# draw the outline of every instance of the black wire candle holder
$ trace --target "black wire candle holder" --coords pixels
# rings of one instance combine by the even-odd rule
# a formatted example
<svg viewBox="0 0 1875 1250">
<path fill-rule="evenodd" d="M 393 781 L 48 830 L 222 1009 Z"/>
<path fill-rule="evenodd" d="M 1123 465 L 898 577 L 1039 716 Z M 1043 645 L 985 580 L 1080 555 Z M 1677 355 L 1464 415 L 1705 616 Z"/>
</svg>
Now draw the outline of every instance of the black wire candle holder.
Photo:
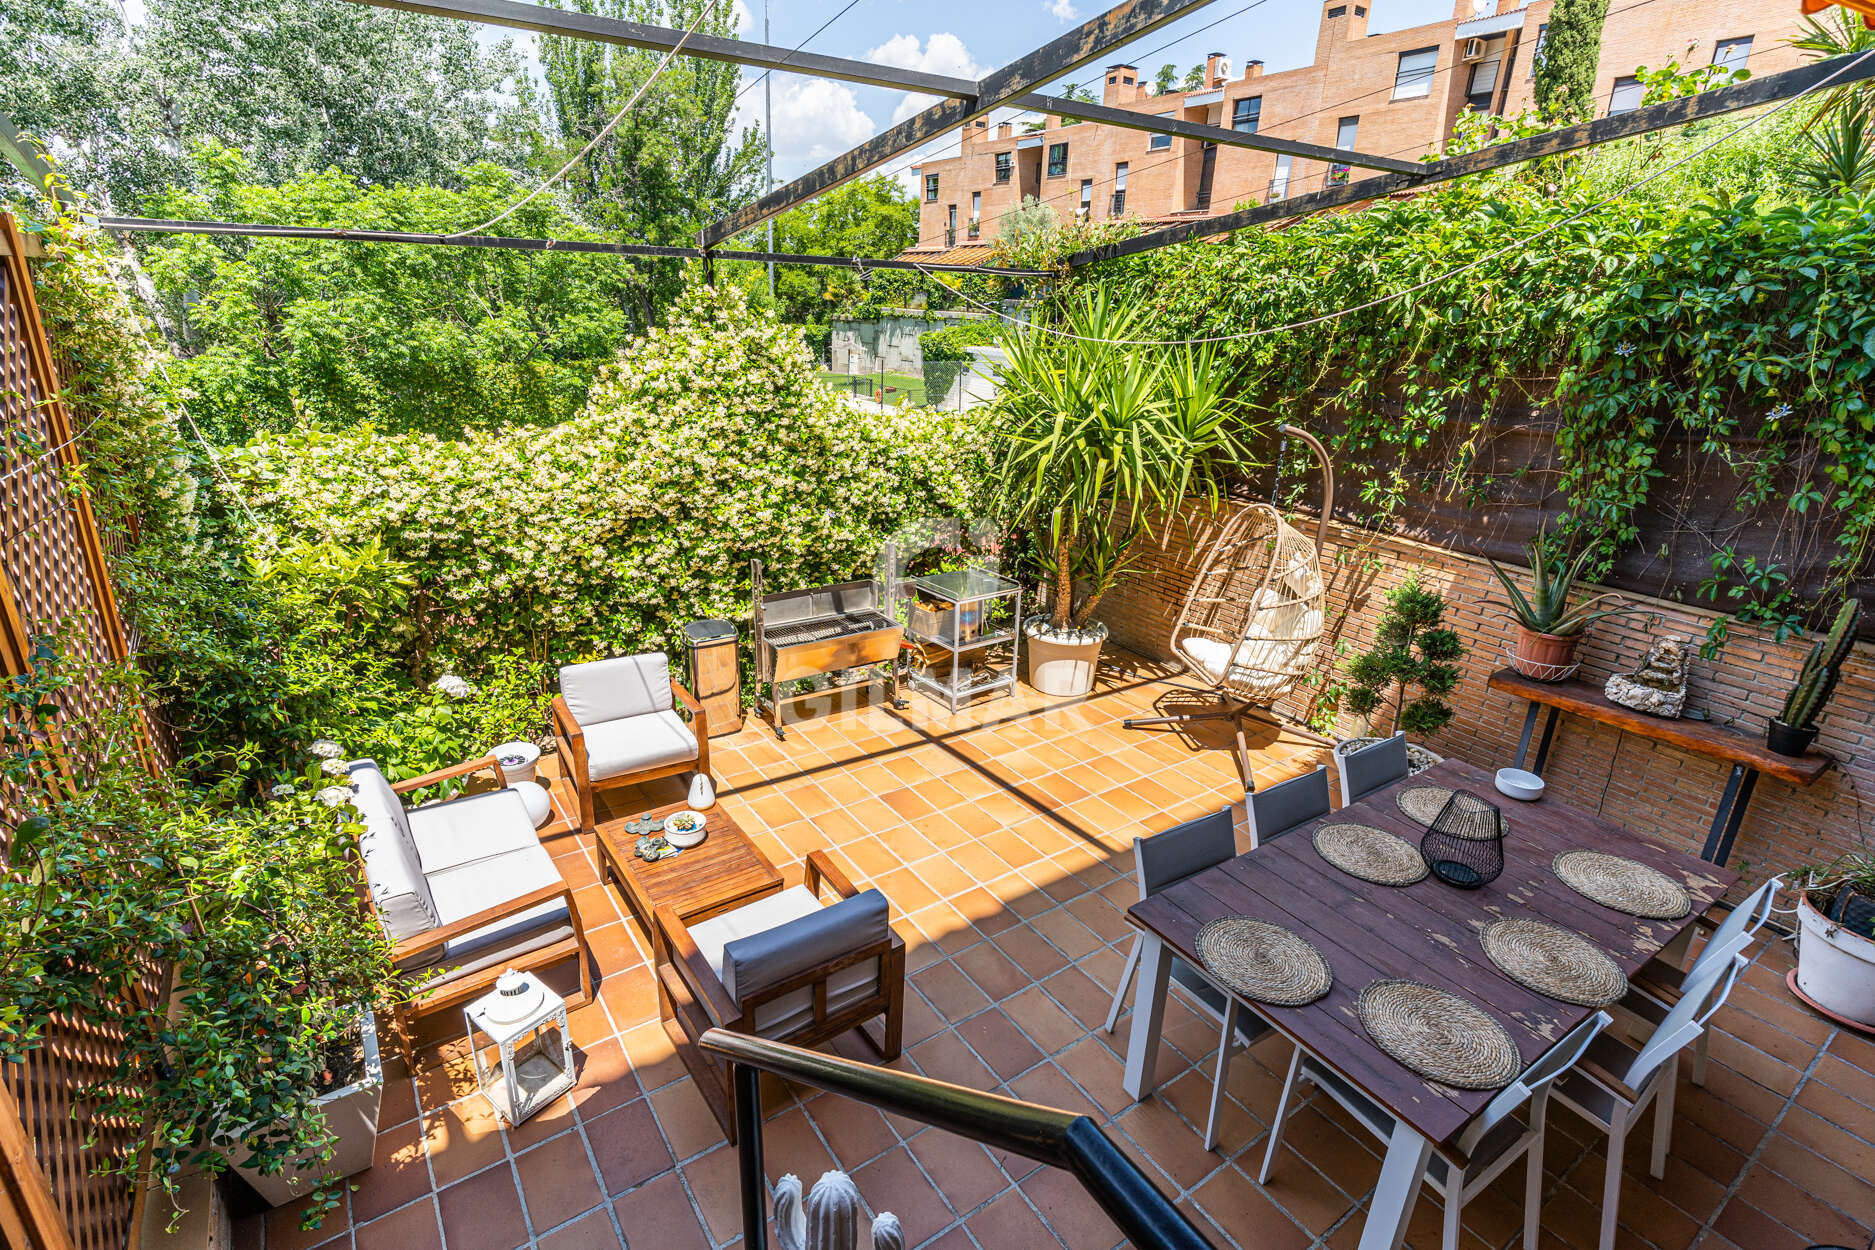
<svg viewBox="0 0 1875 1250">
<path fill-rule="evenodd" d="M 1440 881 L 1459 889 L 1477 889 L 1496 879 L 1503 872 L 1506 823 L 1500 809 L 1473 792 L 1455 789 L 1423 837 L 1419 848 L 1431 874 Z"/>
</svg>

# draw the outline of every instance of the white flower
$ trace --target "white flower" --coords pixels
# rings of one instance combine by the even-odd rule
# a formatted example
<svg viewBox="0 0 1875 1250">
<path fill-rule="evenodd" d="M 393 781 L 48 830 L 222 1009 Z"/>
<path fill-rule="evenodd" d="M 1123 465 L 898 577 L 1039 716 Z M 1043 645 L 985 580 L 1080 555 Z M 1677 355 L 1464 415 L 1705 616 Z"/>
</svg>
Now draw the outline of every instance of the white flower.
<svg viewBox="0 0 1875 1250">
<path fill-rule="evenodd" d="M 1633 344 L 1626 342 L 1622 342 L 1613 349 L 1616 355 L 1625 358 L 1633 355 L 1636 349 Z"/>
<path fill-rule="evenodd" d="M 475 687 L 465 679 L 453 674 L 442 674 L 432 684 L 432 688 L 452 698 L 459 699 L 470 697 L 475 693 Z"/>
<path fill-rule="evenodd" d="M 289 783 L 280 783 L 271 787 L 269 791 L 269 797 L 278 799 L 291 796 L 297 792 L 296 787 Z"/>
<path fill-rule="evenodd" d="M 319 802 L 328 807 L 335 808 L 342 806 L 352 801 L 353 787 L 334 785 L 320 790 L 316 796 Z"/>
<path fill-rule="evenodd" d="M 335 741 L 323 738 L 314 741 L 308 749 L 313 756 L 323 759 L 335 759 L 342 755 L 343 749 L 340 744 Z"/>
<path fill-rule="evenodd" d="M 344 761 L 334 758 L 327 758 L 322 761 L 320 767 L 324 774 L 334 777 L 345 777 L 349 775 L 348 765 Z"/>
</svg>

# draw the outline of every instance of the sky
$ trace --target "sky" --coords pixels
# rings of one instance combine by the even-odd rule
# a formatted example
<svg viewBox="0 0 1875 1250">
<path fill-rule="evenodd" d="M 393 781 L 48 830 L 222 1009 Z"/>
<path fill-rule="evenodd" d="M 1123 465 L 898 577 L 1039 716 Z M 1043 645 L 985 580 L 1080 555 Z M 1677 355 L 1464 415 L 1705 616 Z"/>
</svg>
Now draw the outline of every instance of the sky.
<svg viewBox="0 0 1875 1250">
<path fill-rule="evenodd" d="M 950 75 L 978 78 L 1096 15 L 1110 0 L 957 0 L 943 5 L 924 0 L 862 0 L 806 45 L 810 51 Z M 1101 67 L 1116 62 L 1134 62 L 1148 78 L 1167 61 L 1184 70 L 1212 51 L 1223 51 L 1239 69 L 1249 60 L 1262 59 L 1269 73 L 1303 66 L 1312 59 L 1321 8 L 1320 0 L 1214 0 L 1211 4 L 1133 43 L 1110 52 L 1049 88 L 1057 92 L 1071 82 L 1084 82 L 1098 91 Z M 779 183 L 811 170 L 937 100 L 933 97 L 783 73 L 772 76 L 775 176 Z M 846 0 L 723 0 L 734 5 L 742 37 L 793 49 L 842 8 Z M 1372 0 L 1369 30 L 1377 34 L 1451 17 L 1453 0 Z M 959 139 L 955 133 L 880 167 L 912 187 L 910 167 L 922 158 L 956 154 Z M 758 124 L 763 120 L 764 90 L 758 85 L 744 92 L 737 108 L 741 125 Z M 533 37 L 485 26 L 485 37 L 495 40 L 513 35 L 523 54 L 532 55 Z M 766 5 L 770 33 L 765 40 L 761 29 Z M 745 86 L 760 72 L 744 71 Z M 993 122 L 1018 114 L 992 113 Z"/>
</svg>

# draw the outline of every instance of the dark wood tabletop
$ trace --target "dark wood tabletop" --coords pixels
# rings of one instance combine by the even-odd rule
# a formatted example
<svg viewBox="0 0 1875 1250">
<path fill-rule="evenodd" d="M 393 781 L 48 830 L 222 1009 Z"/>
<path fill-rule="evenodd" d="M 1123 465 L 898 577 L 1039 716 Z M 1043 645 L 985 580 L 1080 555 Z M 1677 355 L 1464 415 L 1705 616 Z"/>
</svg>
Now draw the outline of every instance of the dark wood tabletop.
<svg viewBox="0 0 1875 1250">
<path fill-rule="evenodd" d="M 687 803 L 677 802 L 600 824 L 597 830 L 603 873 L 616 880 L 632 912 L 649 934 L 655 907 L 670 904 L 686 922 L 705 919 L 782 890 L 782 876 L 719 803 L 704 813 L 707 834 L 703 842 L 668 858 L 647 862 L 633 854 L 637 836 L 624 830 L 626 822 L 643 817 L 665 818 L 688 807 Z"/>
<path fill-rule="evenodd" d="M 1354 1006 L 1361 990 L 1376 979 L 1408 978 L 1439 986 L 1476 1003 L 1506 1027 L 1528 1066 L 1592 1010 L 1546 998 L 1503 975 L 1483 954 L 1477 933 L 1483 924 L 1503 916 L 1545 919 L 1589 938 L 1631 975 L 1723 895 L 1737 874 L 1550 798 L 1524 804 L 1496 794 L 1490 773 L 1462 761 L 1448 760 L 1131 906 L 1128 916 L 1196 965 L 1196 934 L 1211 919 L 1242 915 L 1283 926 L 1311 940 L 1330 965 L 1335 983 L 1324 999 L 1297 1009 L 1251 1004 L 1273 1027 L 1310 1051 L 1435 1144 L 1448 1144 L 1494 1096 L 1493 1091 L 1461 1091 L 1425 1080 L 1388 1057 L 1367 1036 Z M 1368 883 L 1334 869 L 1313 849 L 1312 834 L 1318 824 L 1359 823 L 1392 832 L 1417 845 L 1425 829 L 1398 810 L 1397 792 L 1418 784 L 1469 789 L 1497 804 L 1507 816 L 1506 869 L 1496 881 L 1476 891 L 1459 891 L 1430 878 L 1399 888 Z M 1684 920 L 1665 922 L 1630 917 L 1581 897 L 1555 877 L 1550 865 L 1558 852 L 1593 849 L 1630 857 L 1687 886 L 1694 910 Z"/>
</svg>

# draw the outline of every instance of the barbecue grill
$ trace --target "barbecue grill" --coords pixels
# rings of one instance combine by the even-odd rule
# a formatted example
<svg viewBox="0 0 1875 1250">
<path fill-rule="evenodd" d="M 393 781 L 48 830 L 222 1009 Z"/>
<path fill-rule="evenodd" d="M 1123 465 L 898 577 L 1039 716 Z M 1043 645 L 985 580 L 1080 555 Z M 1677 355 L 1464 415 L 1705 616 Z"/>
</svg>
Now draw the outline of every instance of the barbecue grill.
<svg viewBox="0 0 1875 1250">
<path fill-rule="evenodd" d="M 777 737 L 786 739 L 780 707 L 820 693 L 814 689 L 794 694 L 781 694 L 782 687 L 797 681 L 841 671 L 883 665 L 888 698 L 896 708 L 907 705 L 898 695 L 896 669 L 903 629 L 886 613 L 887 599 L 878 580 L 865 580 L 764 595 L 761 561 L 755 559 L 751 564 L 758 712 L 766 714 Z"/>
</svg>

